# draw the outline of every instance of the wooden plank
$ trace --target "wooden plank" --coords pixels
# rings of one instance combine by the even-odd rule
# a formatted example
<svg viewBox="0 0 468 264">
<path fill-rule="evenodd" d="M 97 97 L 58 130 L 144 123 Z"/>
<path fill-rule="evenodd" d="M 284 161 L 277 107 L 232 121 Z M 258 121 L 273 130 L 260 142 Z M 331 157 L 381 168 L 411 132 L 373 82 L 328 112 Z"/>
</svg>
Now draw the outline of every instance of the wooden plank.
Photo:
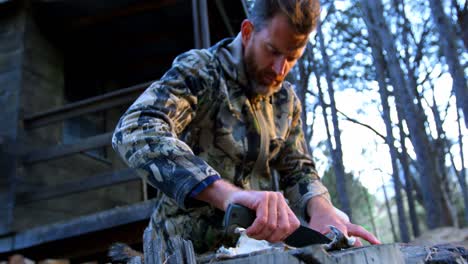
<svg viewBox="0 0 468 264">
<path fill-rule="evenodd" d="M 271 249 L 267 251 L 260 251 L 238 256 L 232 259 L 218 261 L 206 259 L 199 263 L 240 264 L 274 263 L 276 264 L 283 263 L 294 264 L 305 263 L 328 264 L 347 264 L 351 263 L 384 264 L 404 264 L 405 260 L 401 252 L 398 244 L 386 244 L 380 245 L 354 248 L 338 251 L 326 252 L 321 245 L 317 245 L 286 251 L 279 249 Z"/>
<path fill-rule="evenodd" d="M 202 48 L 208 48 L 211 46 L 210 35 L 209 19 L 208 12 L 208 5 L 207 0 L 197 0 L 199 7 L 198 9 L 199 13 L 200 22 L 201 42 Z"/>
<path fill-rule="evenodd" d="M 15 204 L 15 197 L 16 181 L 15 179 L 17 162 L 16 161 L 16 157 L 8 151 L 7 142 L 0 142 L 0 166 L 1 170 L 0 181 L 0 235 L 8 234 L 11 230 L 12 225 L 14 217 L 13 213 Z"/>
<path fill-rule="evenodd" d="M 192 242 L 189 240 L 185 240 L 178 236 L 166 238 L 161 234 L 156 232 L 151 223 L 145 230 L 143 238 L 144 260 L 144 264 L 196 264 L 197 262 Z"/>
<path fill-rule="evenodd" d="M 275 252 L 273 253 L 264 254 L 258 255 L 247 255 L 241 258 L 237 258 L 226 260 L 215 262 L 212 263 L 227 264 L 262 264 L 266 263 L 271 264 L 301 264 L 305 263 L 301 261 L 295 257 L 290 254 L 283 252 Z"/>
<path fill-rule="evenodd" d="M 199 10 L 198 1 L 196 0 L 192 0 L 192 12 L 193 26 L 194 44 L 194 48 L 198 49 L 202 48 L 202 44 L 200 28 Z"/>
<path fill-rule="evenodd" d="M 63 239 L 79 236 L 93 232 L 147 219 L 149 219 L 153 211 L 156 201 L 153 199 L 128 206 L 116 208 L 109 210 L 86 216 L 79 217 L 69 221 L 43 226 L 20 232 L 14 235 L 0 238 L 0 253 L 13 251 L 30 247 L 41 244 Z"/>
<path fill-rule="evenodd" d="M 110 246 L 116 242 L 120 242 L 137 247 L 142 244 L 142 235 L 144 230 L 148 223 L 148 218 L 143 220 L 130 223 L 81 235 L 53 241 L 36 245 L 30 247 L 2 253 L 0 253 L 0 259 L 4 260 L 14 254 L 20 254 L 36 260 L 51 258 L 65 258 L 70 259 L 71 263 L 84 263 L 94 259 L 98 263 L 109 263 L 109 259 L 107 256 Z"/>
<path fill-rule="evenodd" d="M 406 264 L 433 263 L 468 263 L 468 250 L 463 245 L 459 245 L 456 243 L 451 244 L 427 245 L 424 246 L 420 245 L 400 244 L 401 251 L 405 257 Z"/>
<path fill-rule="evenodd" d="M 178 0 L 141 1 L 118 0 L 101 2 L 97 4 L 95 1 L 46 0 L 45 0 L 38 0 L 34 3 L 41 6 L 44 9 L 52 10 L 48 13 L 44 11 L 43 15 L 47 15 L 52 18 L 66 18 L 65 22 L 72 26 L 71 30 L 91 27 L 111 22 L 117 20 L 139 15 L 142 13 L 158 10 L 178 4 L 184 1 Z"/>
<path fill-rule="evenodd" d="M 207 48 L 211 45 L 210 40 L 210 33 L 208 13 L 208 4 L 206 0 L 192 0 L 192 17 L 193 21 L 194 41 L 194 47 L 199 49 L 202 48 Z"/>
<path fill-rule="evenodd" d="M 215 3 L 222 20 L 230 37 L 235 37 L 235 33 L 232 26 L 231 27 L 230 21 L 225 8 L 222 0 L 215 0 Z"/>
<path fill-rule="evenodd" d="M 317 254 L 318 259 L 321 263 L 326 264 L 365 263 L 372 264 L 372 263 L 379 264 L 404 264 L 405 260 L 403 255 L 400 250 L 398 244 L 382 244 L 384 245 L 367 246 L 365 247 L 353 248 L 341 251 L 334 251 L 329 254 Z"/>
<path fill-rule="evenodd" d="M 17 141 L 19 117 L 20 115 L 21 93 L 23 82 L 23 71 L 22 67 L 24 52 L 24 41 L 26 16 L 24 11 L 18 11 L 3 17 L 0 23 L 0 54 L 0 106 L 1 104 L 0 117 L 1 122 L 0 129 L 0 136 L 2 143 L 0 143 L 0 236 L 11 232 L 13 218 L 15 182 L 16 176 L 16 156 L 10 150 Z M 12 3 L 6 2 L 1 8 L 6 12 Z"/>
<path fill-rule="evenodd" d="M 151 222 L 144 231 L 143 238 L 144 264 L 163 264 L 165 246 L 163 237 L 156 235 L 155 231 L 152 226 Z"/>
<path fill-rule="evenodd" d="M 34 202 L 42 200 L 50 199 L 73 194 L 92 190 L 117 184 L 123 183 L 140 179 L 139 177 L 133 169 L 124 169 L 116 172 L 108 172 L 96 175 L 80 180 L 63 184 L 56 186 L 37 189 L 37 188 L 27 190 L 17 194 L 16 199 L 17 204 L 22 204 Z"/>
<path fill-rule="evenodd" d="M 165 251 L 168 252 L 168 256 L 166 259 L 166 264 L 197 264 L 196 259 L 192 243 L 190 240 L 184 240 L 179 236 L 169 238 L 169 248 Z"/>
<path fill-rule="evenodd" d="M 336 251 L 326 252 L 320 245 L 316 245 L 294 251 L 293 250 L 292 254 L 308 263 L 312 260 L 316 261 L 316 263 L 327 264 L 365 263 L 396 264 L 402 264 L 404 261 L 397 245 L 382 245 L 365 247 L 353 248 L 340 251 Z"/>
<path fill-rule="evenodd" d="M 86 138 L 77 142 L 73 144 L 66 144 L 58 145 L 53 147 L 32 151 L 22 155 L 22 161 L 27 164 L 32 164 L 37 162 L 50 160 L 85 151 L 97 148 L 106 146 L 111 144 L 112 134 L 114 133 L 110 132 L 108 133 L 102 134 L 95 136 Z"/>
<path fill-rule="evenodd" d="M 128 104 L 134 101 L 140 93 L 144 91 L 152 82 L 146 82 L 116 91 L 94 97 L 68 104 L 64 106 L 28 116 L 23 119 L 24 124 L 26 129 L 31 129 L 62 121 L 70 118 L 108 109 L 117 106 Z"/>
</svg>

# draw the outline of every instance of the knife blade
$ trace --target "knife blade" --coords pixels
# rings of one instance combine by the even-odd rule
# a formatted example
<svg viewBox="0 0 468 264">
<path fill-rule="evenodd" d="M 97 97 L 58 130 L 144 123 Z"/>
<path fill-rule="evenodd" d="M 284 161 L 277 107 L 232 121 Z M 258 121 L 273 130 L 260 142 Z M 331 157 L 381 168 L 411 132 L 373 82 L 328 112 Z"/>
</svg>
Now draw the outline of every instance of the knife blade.
<svg viewBox="0 0 468 264">
<path fill-rule="evenodd" d="M 230 204 L 227 209 L 224 218 L 224 227 L 226 232 L 232 232 L 233 228 L 238 227 L 248 228 L 255 221 L 256 217 L 255 211 L 244 206 L 239 204 Z M 284 240 L 285 244 L 295 247 L 303 247 L 314 244 L 327 244 L 331 242 L 329 238 L 319 232 L 312 229 L 302 224 L 295 231 Z"/>
</svg>

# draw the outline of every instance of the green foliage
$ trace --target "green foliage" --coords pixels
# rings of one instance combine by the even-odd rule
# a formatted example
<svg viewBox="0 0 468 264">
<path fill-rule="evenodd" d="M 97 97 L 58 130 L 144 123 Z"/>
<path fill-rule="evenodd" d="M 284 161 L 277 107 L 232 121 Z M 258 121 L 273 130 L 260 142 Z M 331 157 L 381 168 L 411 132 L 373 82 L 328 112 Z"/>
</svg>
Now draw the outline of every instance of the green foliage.
<svg viewBox="0 0 468 264">
<path fill-rule="evenodd" d="M 352 211 L 353 223 L 361 225 L 368 230 L 371 231 L 373 230 L 371 217 L 375 214 L 374 209 L 375 211 L 376 198 L 368 192 L 367 188 L 364 187 L 359 180 L 354 177 L 351 173 L 346 173 L 347 181 L 346 189 L 349 196 Z M 331 167 L 323 174 L 322 181 L 329 191 L 332 201 L 336 208 L 340 208 L 336 186 L 336 179 L 333 168 Z"/>
</svg>

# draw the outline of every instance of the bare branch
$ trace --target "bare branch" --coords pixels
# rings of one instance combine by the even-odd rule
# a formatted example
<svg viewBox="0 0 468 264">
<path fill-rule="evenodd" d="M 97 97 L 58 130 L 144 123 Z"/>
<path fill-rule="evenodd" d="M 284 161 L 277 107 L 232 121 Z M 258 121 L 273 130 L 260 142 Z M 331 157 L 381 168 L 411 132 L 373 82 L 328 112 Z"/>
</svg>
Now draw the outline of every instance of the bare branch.
<svg viewBox="0 0 468 264">
<path fill-rule="evenodd" d="M 423 50 L 425 42 L 426 36 L 430 33 L 431 29 L 428 25 L 430 19 L 426 19 L 426 20 L 423 27 L 424 29 L 425 30 L 421 33 L 420 40 L 417 44 L 416 50 L 416 54 L 414 60 L 414 69 L 416 69 L 420 64 L 420 62 L 423 57 Z M 414 40 L 415 42 L 416 44 L 416 40 Z"/>
<path fill-rule="evenodd" d="M 344 113 L 341 111 L 337 109 L 337 112 L 344 116 L 346 118 L 344 119 L 353 123 L 358 124 L 367 128 L 374 132 L 375 134 L 384 140 L 385 143 L 386 141 L 386 137 L 379 132 L 375 129 L 369 125 L 361 122 L 355 119 L 348 116 Z"/>
</svg>

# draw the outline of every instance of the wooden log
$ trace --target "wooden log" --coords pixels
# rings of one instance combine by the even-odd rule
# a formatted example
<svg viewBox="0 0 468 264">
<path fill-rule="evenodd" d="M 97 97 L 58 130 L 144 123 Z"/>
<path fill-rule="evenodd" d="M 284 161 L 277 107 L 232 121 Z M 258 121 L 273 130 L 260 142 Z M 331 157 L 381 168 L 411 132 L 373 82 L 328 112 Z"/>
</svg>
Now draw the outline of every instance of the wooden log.
<svg viewBox="0 0 468 264">
<path fill-rule="evenodd" d="M 265 263 L 280 264 L 356 264 L 364 263 L 371 264 L 403 264 L 436 263 L 468 263 L 468 250 L 462 246 L 458 246 L 454 244 L 449 244 L 430 246 L 425 246 L 402 244 L 395 243 L 391 244 L 375 245 L 328 252 L 320 245 L 316 245 L 292 250 L 286 250 L 282 247 L 272 248 L 240 255 L 231 258 L 221 257 L 214 252 L 196 257 L 194 251 L 191 241 L 185 240 L 178 236 L 168 238 L 164 238 L 163 234 L 159 234 L 150 224 L 144 232 L 144 264 L 161 264 L 165 263 L 170 264 L 174 263 L 191 264 L 199 263 L 202 264 L 261 264 Z"/>
<path fill-rule="evenodd" d="M 405 257 L 406 264 L 433 263 L 468 263 L 468 250 L 462 246 L 459 246 L 455 244 L 444 244 L 428 246 L 411 245 L 407 244 L 400 244 L 400 250 Z"/>
<path fill-rule="evenodd" d="M 210 263 L 235 264 L 292 264 L 301 264 L 305 263 L 292 255 L 284 252 L 271 252 L 266 254 L 256 255 L 245 255 L 238 258 L 228 259 L 230 260 L 224 260 L 216 262 L 212 262 Z M 308 262 L 314 264 L 319 262 Z"/>
<path fill-rule="evenodd" d="M 108 257 L 110 257 L 112 261 L 112 263 L 117 263 L 138 264 L 142 264 L 143 256 L 143 254 L 139 252 L 134 250 L 127 245 L 123 243 L 114 243 L 110 248 L 108 253 Z"/>
<path fill-rule="evenodd" d="M 322 246 L 318 245 L 297 249 L 285 251 L 284 248 L 271 248 L 240 255 L 233 257 L 220 256 L 214 253 L 209 253 L 196 257 L 194 253 L 192 243 L 177 236 L 166 241 L 156 236 L 149 227 L 145 233 L 144 250 L 145 248 L 145 263 L 166 263 L 170 264 L 174 263 L 191 264 L 197 263 L 204 264 L 255 264 L 259 263 L 286 264 L 356 264 L 365 263 L 369 264 L 373 263 L 377 264 L 410 264 L 433 263 L 443 264 L 464 263 L 468 263 L 468 251 L 465 247 L 452 244 L 447 244 L 430 246 L 426 246 L 402 244 L 389 244 L 369 246 L 329 252 L 325 251 Z M 132 262 L 130 261 L 126 263 L 139 264 L 142 262 Z"/>
<path fill-rule="evenodd" d="M 355 248 L 347 249 L 348 250 L 334 251 L 329 253 L 325 251 L 321 252 L 317 250 L 317 257 L 321 263 L 325 264 L 340 263 L 364 263 L 397 264 L 404 264 L 405 260 L 403 255 L 400 251 L 398 244 L 384 244 L 382 245 L 378 245 Z"/>
<path fill-rule="evenodd" d="M 185 240 L 178 236 L 172 237 L 165 241 L 164 235 L 159 233 L 153 228 L 152 224 L 149 224 L 144 233 L 143 238 L 144 262 L 146 264 L 196 264 L 197 262 L 192 242 L 189 240 Z"/>
<path fill-rule="evenodd" d="M 404 258 L 397 244 L 383 244 L 385 245 L 372 246 L 349 249 L 340 251 L 326 252 L 320 245 L 316 245 L 299 249 L 284 252 L 272 251 L 258 255 L 249 254 L 231 259 L 214 262 L 210 263 L 229 264 L 239 263 L 244 264 L 268 263 L 281 264 L 285 263 L 290 264 L 301 264 L 305 263 L 310 264 L 358 264 L 362 263 L 397 264 L 404 264 L 405 262 Z"/>
<path fill-rule="evenodd" d="M 146 229 L 145 229 L 143 237 L 144 263 L 149 264 L 162 264 L 161 260 L 163 256 L 160 256 L 160 253 L 163 247 L 161 244 L 165 242 L 163 240 L 157 241 L 157 239 L 161 239 L 154 236 L 153 233 L 154 229 L 153 229 L 151 224 L 150 223 Z"/>
<path fill-rule="evenodd" d="M 190 240 L 185 240 L 178 236 L 169 239 L 169 252 L 166 250 L 169 254 L 167 258 L 167 264 L 197 264 L 196 259 L 194 251 L 193 246 Z"/>
</svg>

